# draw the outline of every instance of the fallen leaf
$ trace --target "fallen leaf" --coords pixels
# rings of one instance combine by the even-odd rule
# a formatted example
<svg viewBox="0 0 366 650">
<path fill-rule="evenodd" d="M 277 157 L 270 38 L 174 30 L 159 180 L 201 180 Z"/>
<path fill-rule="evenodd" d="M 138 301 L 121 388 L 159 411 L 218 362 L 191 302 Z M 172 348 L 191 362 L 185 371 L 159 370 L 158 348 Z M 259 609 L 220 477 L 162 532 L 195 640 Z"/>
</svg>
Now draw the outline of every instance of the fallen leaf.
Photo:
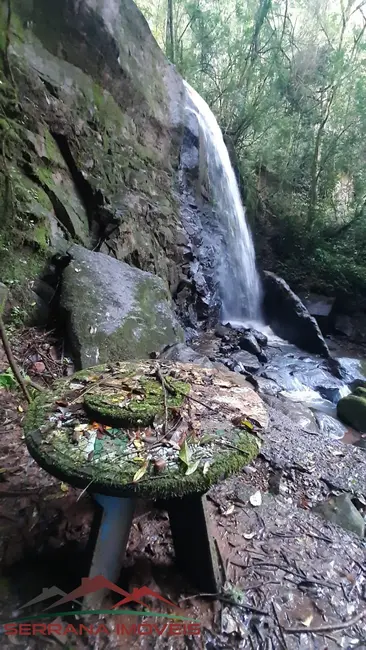
<svg viewBox="0 0 366 650">
<path fill-rule="evenodd" d="M 18 410 L 21 414 L 22 412 L 23 414 L 24 410 L 22 406 L 18 406 Z"/>
<path fill-rule="evenodd" d="M 135 483 L 139 481 L 146 473 L 148 468 L 149 463 L 148 459 L 147 461 L 145 461 L 142 467 L 138 469 L 133 478 L 133 482 Z"/>
<path fill-rule="evenodd" d="M 203 475 L 206 475 L 208 472 L 210 465 L 210 461 L 206 461 L 203 468 Z"/>
<path fill-rule="evenodd" d="M 246 419 L 241 421 L 241 425 L 252 430 L 254 429 L 254 425 L 248 420 Z"/>
<path fill-rule="evenodd" d="M 62 482 L 60 485 L 60 488 L 62 492 L 68 492 L 69 488 L 69 487 L 66 483 Z"/>
<path fill-rule="evenodd" d="M 306 618 L 306 619 L 300 621 L 305 627 L 309 627 L 313 619 L 313 615 L 311 614 L 309 614 Z"/>
<path fill-rule="evenodd" d="M 228 516 L 231 515 L 234 511 L 235 506 L 233 505 L 235 504 L 231 504 L 226 511 L 222 512 L 223 517 L 224 516 Z"/>
<path fill-rule="evenodd" d="M 185 439 L 180 450 L 179 455 L 179 459 L 188 467 L 190 463 L 190 451 L 186 441 Z"/>
<path fill-rule="evenodd" d="M 197 461 L 196 461 L 192 464 L 188 465 L 188 467 L 185 473 L 186 477 L 187 476 L 192 474 L 198 469 L 200 462 L 199 460 Z"/>
<path fill-rule="evenodd" d="M 243 535 L 244 539 L 249 540 L 253 539 L 256 533 L 254 532 L 250 532 L 252 533 L 244 533 Z"/>
<path fill-rule="evenodd" d="M 262 496 L 260 490 L 259 490 L 250 496 L 249 500 L 252 506 L 257 507 L 261 505 L 262 503 Z"/>
<path fill-rule="evenodd" d="M 133 446 L 134 444 L 135 448 L 139 450 L 143 448 L 144 446 L 143 442 L 137 439 L 134 439 L 133 442 Z"/>
</svg>

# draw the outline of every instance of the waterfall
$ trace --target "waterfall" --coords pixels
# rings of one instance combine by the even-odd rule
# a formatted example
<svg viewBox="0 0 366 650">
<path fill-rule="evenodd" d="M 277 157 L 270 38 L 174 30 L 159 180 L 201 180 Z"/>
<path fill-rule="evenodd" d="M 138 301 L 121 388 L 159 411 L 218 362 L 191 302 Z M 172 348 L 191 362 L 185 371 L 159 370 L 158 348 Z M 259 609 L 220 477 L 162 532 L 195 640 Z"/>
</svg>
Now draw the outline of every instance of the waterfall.
<svg viewBox="0 0 366 650">
<path fill-rule="evenodd" d="M 219 261 L 219 283 L 222 306 L 222 322 L 261 322 L 261 284 L 256 268 L 255 253 L 251 234 L 247 223 L 238 185 L 221 130 L 209 106 L 195 90 L 185 82 L 188 98 L 187 109 L 195 113 L 204 143 L 210 189 L 213 198 L 214 208 L 220 222 L 221 234 L 221 246 L 217 253 Z"/>
</svg>

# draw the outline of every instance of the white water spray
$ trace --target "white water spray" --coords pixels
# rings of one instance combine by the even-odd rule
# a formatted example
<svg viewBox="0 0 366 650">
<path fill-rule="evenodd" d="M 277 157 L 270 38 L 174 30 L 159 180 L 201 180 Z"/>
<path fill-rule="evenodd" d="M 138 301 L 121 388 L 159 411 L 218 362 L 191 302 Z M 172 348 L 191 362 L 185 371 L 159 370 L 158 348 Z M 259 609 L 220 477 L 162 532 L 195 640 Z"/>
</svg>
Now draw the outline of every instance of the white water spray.
<svg viewBox="0 0 366 650">
<path fill-rule="evenodd" d="M 193 110 L 197 118 L 204 141 L 210 187 L 217 215 L 221 222 L 223 235 L 221 250 L 216 252 L 220 259 L 219 281 L 222 303 L 222 320 L 233 322 L 261 322 L 261 304 L 262 296 L 261 285 L 256 267 L 254 246 L 249 228 L 246 222 L 245 211 L 242 203 L 238 186 L 221 130 L 210 108 L 198 93 L 185 82 L 185 86 L 190 99 L 189 110 Z"/>
</svg>

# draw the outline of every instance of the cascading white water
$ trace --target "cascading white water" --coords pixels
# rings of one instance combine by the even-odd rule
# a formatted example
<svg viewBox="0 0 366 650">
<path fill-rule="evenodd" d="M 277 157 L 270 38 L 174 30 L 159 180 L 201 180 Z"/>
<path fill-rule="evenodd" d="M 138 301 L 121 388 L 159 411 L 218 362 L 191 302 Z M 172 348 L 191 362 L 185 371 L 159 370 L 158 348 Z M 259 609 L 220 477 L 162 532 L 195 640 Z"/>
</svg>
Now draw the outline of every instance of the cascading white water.
<svg viewBox="0 0 366 650">
<path fill-rule="evenodd" d="M 187 106 L 188 110 L 193 110 L 197 118 L 204 143 L 207 160 L 208 178 L 216 212 L 221 222 L 222 240 L 221 250 L 216 252 L 220 258 L 219 283 L 221 292 L 222 306 L 222 320 L 233 322 L 261 322 L 261 283 L 257 272 L 254 247 L 250 231 L 246 221 L 245 213 L 235 175 L 221 130 L 210 108 L 202 98 L 186 81 L 185 85 L 190 101 Z"/>
</svg>

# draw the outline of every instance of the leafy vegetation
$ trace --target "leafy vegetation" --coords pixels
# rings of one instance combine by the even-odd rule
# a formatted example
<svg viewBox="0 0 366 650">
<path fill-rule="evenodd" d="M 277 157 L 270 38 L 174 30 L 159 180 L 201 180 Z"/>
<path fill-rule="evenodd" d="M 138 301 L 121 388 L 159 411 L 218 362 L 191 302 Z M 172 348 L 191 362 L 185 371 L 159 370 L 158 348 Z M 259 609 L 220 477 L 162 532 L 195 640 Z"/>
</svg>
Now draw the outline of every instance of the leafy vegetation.
<svg viewBox="0 0 366 650">
<path fill-rule="evenodd" d="M 160 44 L 185 78 L 208 102 L 218 119 L 236 158 L 248 213 L 257 241 L 261 264 L 281 272 L 296 286 L 334 292 L 363 291 L 366 286 L 366 265 L 363 255 L 366 242 L 366 168 L 364 163 L 366 115 L 366 0 L 229 0 L 218 2 L 210 0 L 139 0 L 139 4 Z"/>
</svg>

